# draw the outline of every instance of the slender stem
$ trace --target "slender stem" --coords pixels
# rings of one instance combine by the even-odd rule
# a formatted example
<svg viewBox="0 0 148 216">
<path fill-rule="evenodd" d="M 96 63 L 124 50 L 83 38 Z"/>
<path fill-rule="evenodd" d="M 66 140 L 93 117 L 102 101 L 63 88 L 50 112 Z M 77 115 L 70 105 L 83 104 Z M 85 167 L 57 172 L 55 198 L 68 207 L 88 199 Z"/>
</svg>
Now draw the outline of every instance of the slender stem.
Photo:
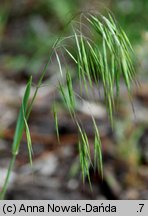
<svg viewBox="0 0 148 216">
<path fill-rule="evenodd" d="M 0 194 L 0 200 L 2 200 L 6 197 L 5 196 L 7 190 L 10 177 L 12 170 L 13 169 L 16 157 L 16 155 L 13 155 L 10 161 L 9 166 L 7 172 L 6 178 L 4 184 L 2 188 L 2 190 Z"/>
<path fill-rule="evenodd" d="M 28 119 L 30 114 L 32 110 L 33 104 L 39 89 L 41 85 L 47 70 L 47 68 L 50 62 L 52 54 L 54 53 L 54 50 L 62 37 L 66 29 L 73 19 L 79 14 L 81 13 L 78 13 L 76 14 L 68 21 L 63 30 L 57 39 L 52 46 L 51 50 L 49 54 L 49 57 L 45 66 L 42 72 L 38 82 L 32 99 L 28 109 L 26 119 Z"/>
<path fill-rule="evenodd" d="M 50 62 L 52 54 L 53 54 L 55 48 L 62 37 L 62 36 L 64 33 L 67 27 L 71 22 L 78 14 L 76 14 L 68 21 L 59 37 L 57 39 L 54 43 L 52 47 L 50 52 L 49 57 L 45 66 L 42 72 L 40 77 L 36 88 L 32 99 L 27 111 L 26 117 L 27 121 L 29 117 L 32 110 L 33 104 L 39 89 L 41 85 L 43 80 L 46 73 L 46 70 Z M 13 155 L 10 161 L 8 169 L 6 178 L 0 194 L 0 200 L 2 200 L 6 197 L 5 196 L 8 186 L 9 180 L 12 170 L 13 169 L 16 157 L 16 155 Z"/>
<path fill-rule="evenodd" d="M 61 39 L 63 32 L 55 42 L 52 47 L 52 49 L 49 55 L 49 58 L 43 70 L 39 80 L 37 84 L 37 86 L 35 90 L 34 94 L 28 109 L 26 119 L 28 119 L 30 114 L 32 110 L 33 104 L 39 89 L 42 83 L 44 77 L 46 73 L 47 66 L 48 66 L 52 55 L 54 51 L 54 49 L 58 43 L 60 39 L 60 37 Z"/>
</svg>

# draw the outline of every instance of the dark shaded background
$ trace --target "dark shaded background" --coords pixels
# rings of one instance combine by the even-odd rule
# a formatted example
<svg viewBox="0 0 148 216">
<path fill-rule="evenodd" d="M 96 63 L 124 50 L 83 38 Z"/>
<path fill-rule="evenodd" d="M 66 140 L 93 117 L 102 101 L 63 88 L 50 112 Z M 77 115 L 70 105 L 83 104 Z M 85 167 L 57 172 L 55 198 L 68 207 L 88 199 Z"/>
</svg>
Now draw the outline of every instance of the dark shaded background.
<svg viewBox="0 0 148 216">
<path fill-rule="evenodd" d="M 30 167 L 25 136 L 23 138 L 20 153 L 17 158 L 16 164 L 11 177 L 10 185 L 6 199 L 148 199 L 148 193 L 148 96 L 148 30 L 147 26 L 148 22 L 148 0 L 107 0 L 103 1 L 81 0 L 7 0 L 0 2 L 0 188 L 1 188 L 5 177 L 11 155 L 11 148 L 17 115 L 20 106 L 26 83 L 31 73 L 32 74 L 34 84 L 32 88 L 33 93 L 36 83 L 48 58 L 50 48 L 63 29 L 65 25 L 71 16 L 79 11 L 92 10 L 96 10 L 102 13 L 106 14 L 106 9 L 110 9 L 129 37 L 135 51 L 135 65 L 139 87 L 133 86 L 133 100 L 134 112 L 122 82 L 121 83 L 121 95 L 115 119 L 115 127 L 112 131 L 107 117 L 103 98 L 98 98 L 97 102 L 93 100 L 91 95 L 87 100 L 91 105 L 92 110 L 95 115 L 101 135 L 104 167 L 104 180 L 102 181 L 99 175 L 90 170 L 93 189 L 92 193 L 87 182 L 83 186 L 79 162 L 77 140 L 77 131 L 75 126 L 72 122 L 61 101 L 55 87 L 56 85 L 55 76 L 59 71 L 55 57 L 47 69 L 45 80 L 46 85 L 40 89 L 29 122 L 33 145 L 34 152 L 33 161 L 33 171 Z M 92 133 L 91 116 L 86 108 L 86 104 L 79 104 L 77 108 L 77 112 L 79 116 L 83 121 L 90 139 L 90 145 L 93 146 Z M 56 99 L 59 111 L 59 128 L 61 139 L 61 145 L 58 145 L 51 107 L 54 99 Z M 70 27 L 65 31 L 65 36 L 73 34 Z M 68 62 L 71 68 L 74 70 L 72 63 Z M 73 46 L 72 42 L 68 42 L 70 46 Z"/>
</svg>

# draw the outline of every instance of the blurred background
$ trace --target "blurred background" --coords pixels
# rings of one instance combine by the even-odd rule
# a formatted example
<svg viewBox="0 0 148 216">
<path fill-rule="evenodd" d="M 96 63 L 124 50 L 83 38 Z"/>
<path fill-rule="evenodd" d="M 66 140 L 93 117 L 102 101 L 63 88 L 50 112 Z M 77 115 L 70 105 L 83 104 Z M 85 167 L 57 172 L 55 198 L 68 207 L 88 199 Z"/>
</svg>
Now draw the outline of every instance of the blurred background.
<svg viewBox="0 0 148 216">
<path fill-rule="evenodd" d="M 91 191 L 87 180 L 83 185 L 79 162 L 77 132 L 77 128 L 73 123 L 57 93 L 55 75 L 59 73 L 57 61 L 53 58 L 51 64 L 48 66 L 45 78 L 45 84 L 39 91 L 29 121 L 34 153 L 33 158 L 33 168 L 30 168 L 26 140 L 25 135 L 22 140 L 20 152 L 17 158 L 13 172 L 11 176 L 8 192 L 6 198 L 9 199 L 148 199 L 148 75 L 148 1 L 146 0 L 34 0 L 1 0 L 0 3 L 0 189 L 3 184 L 11 155 L 11 148 L 16 121 L 26 83 L 31 74 L 33 75 L 33 82 L 32 93 L 43 68 L 49 56 L 49 52 L 52 45 L 57 38 L 72 15 L 80 11 L 91 10 L 96 10 L 104 14 L 106 13 L 106 9 L 110 9 L 114 14 L 116 18 L 127 34 L 133 46 L 135 53 L 135 67 L 139 86 L 133 85 L 132 96 L 132 104 L 122 83 L 121 84 L 121 95 L 117 110 L 115 117 L 115 128 L 112 130 L 107 116 L 103 98 L 98 98 L 98 100 L 93 100 L 93 96 L 87 97 L 86 102 L 91 104 L 91 109 L 95 116 L 100 132 L 102 143 L 104 177 L 103 182 L 99 175 L 90 170 L 93 191 Z M 94 146 L 92 137 L 93 131 L 90 114 L 86 108 L 86 104 L 81 102 L 76 109 L 80 119 L 84 122 L 85 128 L 89 137 L 90 146 Z M 51 108 L 55 99 L 58 106 L 59 129 L 61 144 L 59 145 L 57 139 L 53 116 Z M 65 32 L 65 36 L 73 34 L 71 28 L 67 28 Z M 69 66 L 74 70 L 72 63 L 68 61 Z M 69 46 L 74 46 L 70 40 Z"/>
</svg>

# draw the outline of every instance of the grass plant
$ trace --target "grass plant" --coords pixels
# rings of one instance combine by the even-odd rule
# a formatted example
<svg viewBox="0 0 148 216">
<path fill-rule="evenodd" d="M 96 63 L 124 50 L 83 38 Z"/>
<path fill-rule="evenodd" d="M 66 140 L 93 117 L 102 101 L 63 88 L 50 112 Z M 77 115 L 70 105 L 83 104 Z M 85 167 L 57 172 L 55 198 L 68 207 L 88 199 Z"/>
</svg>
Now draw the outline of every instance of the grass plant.
<svg viewBox="0 0 148 216">
<path fill-rule="evenodd" d="M 71 39 L 75 42 L 74 52 L 67 48 L 67 46 L 62 45 L 63 40 L 65 44 L 64 36 L 64 30 L 62 33 L 54 43 L 50 51 L 49 58 L 41 74 L 32 99 L 30 99 L 30 93 L 32 82 L 32 78 L 30 78 L 27 84 L 18 117 L 13 143 L 12 148 L 12 159 L 9 166 L 8 171 L 4 185 L 0 195 L 0 199 L 4 199 L 9 184 L 9 178 L 15 162 L 16 157 L 19 152 L 20 144 L 23 132 L 25 131 L 27 140 L 30 163 L 32 166 L 32 149 L 31 136 L 29 131 L 28 120 L 31 113 L 34 102 L 39 89 L 42 85 L 46 70 L 51 60 L 52 55 L 55 54 L 61 77 L 59 81 L 58 90 L 65 104 L 67 109 L 76 125 L 78 129 L 79 137 L 79 149 L 80 163 L 82 171 L 83 182 L 87 176 L 90 186 L 91 184 L 89 170 L 91 165 L 95 170 L 97 169 L 102 177 L 103 179 L 103 168 L 102 161 L 101 142 L 98 128 L 92 113 L 91 115 L 94 128 L 94 161 L 90 154 L 90 147 L 88 138 L 83 126 L 83 125 L 78 118 L 75 109 L 77 97 L 74 90 L 73 83 L 73 77 L 71 72 L 69 69 L 63 70 L 62 64 L 57 50 L 62 47 L 64 52 L 73 62 L 75 66 L 75 76 L 78 80 L 78 84 L 81 90 L 84 86 L 87 95 L 89 91 L 88 85 L 93 92 L 94 85 L 99 88 L 100 83 L 102 83 L 106 107 L 111 124 L 113 128 L 113 118 L 115 107 L 115 98 L 120 96 L 120 80 L 123 79 L 127 88 L 129 95 L 131 91 L 131 85 L 134 80 L 135 73 L 132 61 L 132 47 L 125 33 L 114 18 L 109 12 L 106 17 L 100 14 L 86 13 L 82 13 L 81 15 L 80 28 L 74 29 L 74 33 Z M 58 119 L 57 110 L 54 104 L 53 111 L 58 140 L 60 143 L 60 138 L 58 128 Z M 90 36 L 84 34 L 82 30 L 82 17 L 84 18 L 84 22 L 89 28 L 91 32 Z M 65 28 L 71 23 L 74 17 L 66 24 Z M 80 93 L 80 99 L 82 96 L 80 91 Z"/>
</svg>

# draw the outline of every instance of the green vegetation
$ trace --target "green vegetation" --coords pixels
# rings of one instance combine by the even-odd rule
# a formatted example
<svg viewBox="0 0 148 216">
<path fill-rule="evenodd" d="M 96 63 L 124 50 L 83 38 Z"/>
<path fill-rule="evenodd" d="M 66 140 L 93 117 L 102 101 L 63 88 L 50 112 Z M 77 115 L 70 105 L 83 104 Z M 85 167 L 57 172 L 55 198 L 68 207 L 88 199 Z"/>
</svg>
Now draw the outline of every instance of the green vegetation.
<svg viewBox="0 0 148 216">
<path fill-rule="evenodd" d="M 79 134 L 79 149 L 80 161 L 82 172 L 83 182 L 87 176 L 90 186 L 91 184 L 89 170 L 90 166 L 99 171 L 103 178 L 103 170 L 101 148 L 101 143 L 98 129 L 92 112 L 91 114 L 94 127 L 94 162 L 92 159 L 90 153 L 90 148 L 88 138 L 83 126 L 83 122 L 80 121 L 75 110 L 75 106 L 77 98 L 83 100 L 81 93 L 77 95 L 74 90 L 73 85 L 73 75 L 67 64 L 66 66 L 66 70 L 63 70 L 62 64 L 58 52 L 59 47 L 63 49 L 63 53 L 67 54 L 73 62 L 75 66 L 75 75 L 78 79 L 78 83 L 80 89 L 85 88 L 86 93 L 88 93 L 88 86 L 93 92 L 93 87 L 95 86 L 99 88 L 99 84 L 102 83 L 106 103 L 106 107 L 112 127 L 113 125 L 113 118 L 115 107 L 115 97 L 119 97 L 120 91 L 120 80 L 123 79 L 130 96 L 131 84 L 133 81 L 135 75 L 131 57 L 132 51 L 131 45 L 125 33 L 110 13 L 106 17 L 99 14 L 85 13 L 81 15 L 84 19 L 92 33 L 92 35 L 85 35 L 81 28 L 82 24 L 84 23 L 80 22 L 80 27 L 74 30 L 74 35 L 70 38 L 74 41 L 75 47 L 75 52 L 71 52 L 67 47 L 62 44 L 67 41 L 63 37 L 65 30 L 74 18 L 73 18 L 66 24 L 62 33 L 54 43 L 50 52 L 48 61 L 42 72 L 38 82 L 32 99 L 30 99 L 30 91 L 32 83 L 32 78 L 30 78 L 27 84 L 26 89 L 18 117 L 14 138 L 12 150 L 12 157 L 3 189 L 0 196 L 3 199 L 7 190 L 9 177 L 15 161 L 16 156 L 19 152 L 20 143 L 24 129 L 25 130 L 28 144 L 28 149 L 31 166 L 32 164 L 32 147 L 30 134 L 28 124 L 27 122 L 32 110 L 33 105 L 38 91 L 42 84 L 45 76 L 47 67 L 51 60 L 51 57 L 55 54 L 59 66 L 60 76 L 58 88 L 60 94 L 72 119 L 77 126 Z M 58 129 L 58 116 L 56 106 L 53 110 L 58 140 L 60 140 Z"/>
</svg>

